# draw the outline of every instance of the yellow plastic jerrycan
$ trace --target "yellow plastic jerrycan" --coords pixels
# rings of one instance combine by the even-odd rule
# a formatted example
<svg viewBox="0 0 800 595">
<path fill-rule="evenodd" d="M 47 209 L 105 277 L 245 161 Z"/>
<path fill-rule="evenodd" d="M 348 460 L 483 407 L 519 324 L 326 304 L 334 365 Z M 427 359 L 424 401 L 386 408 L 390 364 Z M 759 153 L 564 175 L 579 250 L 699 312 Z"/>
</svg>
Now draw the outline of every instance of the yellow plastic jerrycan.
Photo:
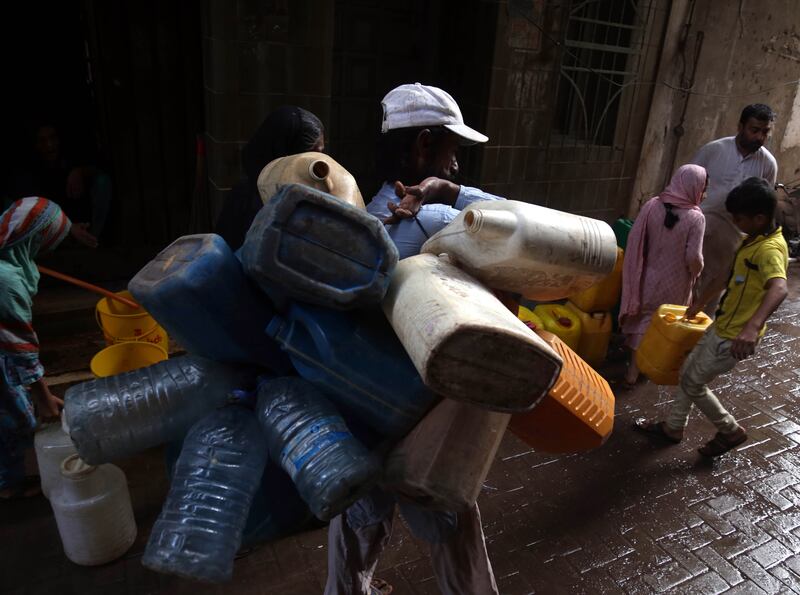
<svg viewBox="0 0 800 595">
<path fill-rule="evenodd" d="M 524 306 L 519 306 L 518 315 L 519 319 L 526 323 L 526 325 L 535 330 L 538 329 L 544 329 L 544 325 L 540 317 L 531 310 Z"/>
<path fill-rule="evenodd" d="M 302 184 L 328 193 L 357 208 L 366 209 L 362 196 L 355 180 L 349 172 L 330 156 L 316 152 L 307 152 L 276 159 L 267 164 L 258 176 L 257 185 L 262 202 L 266 203 L 277 194 L 280 187 L 293 183 Z"/>
<path fill-rule="evenodd" d="M 577 350 L 578 355 L 593 367 L 596 367 L 605 360 L 610 340 L 612 329 L 612 315 L 608 312 L 585 312 L 570 301 L 566 301 L 566 307 L 576 315 L 581 320 L 581 332 Z"/>
<path fill-rule="evenodd" d="M 570 297 L 569 300 L 582 311 L 591 313 L 601 311 L 611 311 L 619 301 L 621 293 L 624 252 L 622 248 L 617 248 L 617 257 L 613 271 L 601 281 Z"/>
<path fill-rule="evenodd" d="M 653 382 L 660 385 L 678 385 L 679 370 L 688 355 L 711 324 L 711 319 L 703 312 L 698 313 L 697 317 L 689 320 L 683 318 L 687 308 L 679 305 L 663 305 L 655 312 L 636 353 L 636 362 L 640 370 Z"/>
<path fill-rule="evenodd" d="M 535 307 L 533 312 L 540 318 L 544 330 L 551 332 L 561 338 L 572 350 L 577 351 L 579 346 L 581 331 L 581 322 L 577 315 L 571 310 L 561 304 L 551 303 L 540 304 Z"/>
<path fill-rule="evenodd" d="M 512 415 L 509 428 L 515 435 L 531 446 L 539 450 L 560 453 L 584 451 L 601 446 L 607 439 L 613 429 L 615 398 L 606 380 L 595 371 L 555 335 L 546 331 L 536 331 L 563 359 L 563 366 L 560 374 L 554 385 L 542 401 L 532 411 Z"/>
</svg>

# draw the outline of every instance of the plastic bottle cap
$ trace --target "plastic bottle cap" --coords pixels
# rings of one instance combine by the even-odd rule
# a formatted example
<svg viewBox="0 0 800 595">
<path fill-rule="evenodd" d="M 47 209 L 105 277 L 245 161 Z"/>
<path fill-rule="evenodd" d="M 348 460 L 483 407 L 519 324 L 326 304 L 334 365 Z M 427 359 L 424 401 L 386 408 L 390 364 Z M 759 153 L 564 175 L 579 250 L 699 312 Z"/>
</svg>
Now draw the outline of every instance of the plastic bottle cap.
<svg viewBox="0 0 800 595">
<path fill-rule="evenodd" d="M 558 319 L 558 323 L 562 326 L 566 327 L 567 328 L 571 328 L 572 326 L 572 322 L 569 318 L 565 317 L 559 317 Z"/>
<path fill-rule="evenodd" d="M 61 464 L 61 473 L 63 477 L 71 479 L 79 479 L 93 472 L 96 468 L 96 466 L 90 465 L 83 461 L 78 454 L 73 454 L 63 460 Z"/>
<path fill-rule="evenodd" d="M 671 323 L 676 322 L 677 318 L 675 314 L 671 312 L 669 312 L 664 315 L 664 319 L 666 323 Z"/>
</svg>

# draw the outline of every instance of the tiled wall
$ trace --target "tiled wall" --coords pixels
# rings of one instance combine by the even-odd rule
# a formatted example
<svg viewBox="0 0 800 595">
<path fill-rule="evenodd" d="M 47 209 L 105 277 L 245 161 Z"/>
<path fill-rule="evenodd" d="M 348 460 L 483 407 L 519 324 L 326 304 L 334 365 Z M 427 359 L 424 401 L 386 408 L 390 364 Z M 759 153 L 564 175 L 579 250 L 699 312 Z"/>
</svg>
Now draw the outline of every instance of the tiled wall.
<svg viewBox="0 0 800 595">
<path fill-rule="evenodd" d="M 331 73 L 331 51 L 333 36 L 333 0 L 204 0 L 203 31 L 205 100 L 210 193 L 214 207 L 218 211 L 230 189 L 241 176 L 240 150 L 270 110 L 287 103 L 301 106 L 317 114 L 326 125 L 330 121 Z"/>
</svg>

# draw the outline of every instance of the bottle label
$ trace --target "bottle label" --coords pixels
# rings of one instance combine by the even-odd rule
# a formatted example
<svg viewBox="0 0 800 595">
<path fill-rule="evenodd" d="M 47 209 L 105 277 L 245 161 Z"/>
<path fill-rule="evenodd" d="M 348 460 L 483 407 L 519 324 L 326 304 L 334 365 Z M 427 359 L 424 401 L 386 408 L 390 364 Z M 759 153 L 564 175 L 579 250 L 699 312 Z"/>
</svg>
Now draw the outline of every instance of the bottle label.
<svg viewBox="0 0 800 595">
<path fill-rule="evenodd" d="M 352 434 L 340 418 L 334 417 L 324 417 L 315 421 L 302 432 L 297 435 L 282 451 L 281 455 L 283 468 L 288 470 L 293 479 L 295 474 L 312 458 L 333 444 L 352 438 Z"/>
</svg>

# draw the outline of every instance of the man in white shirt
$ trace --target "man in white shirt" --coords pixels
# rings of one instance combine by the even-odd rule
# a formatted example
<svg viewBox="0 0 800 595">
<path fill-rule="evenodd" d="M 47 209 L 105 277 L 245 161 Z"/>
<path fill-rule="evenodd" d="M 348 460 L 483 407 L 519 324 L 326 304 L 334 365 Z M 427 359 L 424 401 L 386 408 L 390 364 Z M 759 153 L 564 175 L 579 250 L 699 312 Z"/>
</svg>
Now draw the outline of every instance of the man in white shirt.
<svg viewBox="0 0 800 595">
<path fill-rule="evenodd" d="M 771 133 L 776 114 L 766 104 L 753 104 L 745 107 L 741 113 L 737 135 L 714 140 L 704 145 L 689 162 L 704 167 L 708 173 L 707 197 L 701 205 L 706 221 L 703 249 L 704 269 L 695 287 L 695 296 L 703 295 L 710 286 L 725 286 L 724 279 L 731 269 L 736 251 L 741 243 L 742 235 L 725 208 L 725 201 L 730 191 L 750 176 L 764 178 L 771 186 L 775 185 L 777 174 L 777 162 L 771 153 L 763 146 Z M 718 301 L 718 297 L 707 304 L 707 313 L 713 316 Z"/>
</svg>

